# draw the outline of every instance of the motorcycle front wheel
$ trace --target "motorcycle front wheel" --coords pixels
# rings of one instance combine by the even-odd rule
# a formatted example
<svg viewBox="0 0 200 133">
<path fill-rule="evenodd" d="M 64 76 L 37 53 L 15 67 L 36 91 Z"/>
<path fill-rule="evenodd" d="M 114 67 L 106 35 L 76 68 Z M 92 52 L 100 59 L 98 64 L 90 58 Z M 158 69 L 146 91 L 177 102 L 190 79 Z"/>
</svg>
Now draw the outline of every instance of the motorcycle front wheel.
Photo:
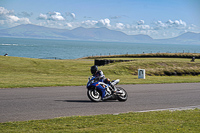
<svg viewBox="0 0 200 133">
<path fill-rule="evenodd" d="M 94 89 L 91 89 L 87 91 L 87 95 L 90 100 L 96 102 L 102 101 L 101 100 L 101 93 L 98 91 Z"/>
<path fill-rule="evenodd" d="M 122 93 L 123 94 L 119 94 L 117 97 L 118 100 L 123 102 L 127 100 L 128 99 L 128 95 L 126 91 L 122 88 L 120 87 L 116 87 L 118 91 L 121 91 Z"/>
</svg>

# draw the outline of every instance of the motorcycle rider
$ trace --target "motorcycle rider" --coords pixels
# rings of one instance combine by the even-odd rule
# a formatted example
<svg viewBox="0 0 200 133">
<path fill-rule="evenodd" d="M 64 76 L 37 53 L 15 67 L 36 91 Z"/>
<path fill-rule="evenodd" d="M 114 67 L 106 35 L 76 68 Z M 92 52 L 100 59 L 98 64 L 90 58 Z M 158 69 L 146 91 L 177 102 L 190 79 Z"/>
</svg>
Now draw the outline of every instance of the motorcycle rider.
<svg viewBox="0 0 200 133">
<path fill-rule="evenodd" d="M 95 77 L 95 81 L 105 82 L 103 83 L 108 84 L 112 86 L 110 80 L 104 77 L 106 76 L 103 74 L 103 71 L 97 69 L 99 68 L 95 65 L 91 67 L 91 72 L 94 77 Z M 102 100 L 106 99 L 105 95 L 106 89 L 105 91 L 105 86 L 98 85 L 95 87 L 99 90 L 101 90 L 102 94 Z"/>
</svg>

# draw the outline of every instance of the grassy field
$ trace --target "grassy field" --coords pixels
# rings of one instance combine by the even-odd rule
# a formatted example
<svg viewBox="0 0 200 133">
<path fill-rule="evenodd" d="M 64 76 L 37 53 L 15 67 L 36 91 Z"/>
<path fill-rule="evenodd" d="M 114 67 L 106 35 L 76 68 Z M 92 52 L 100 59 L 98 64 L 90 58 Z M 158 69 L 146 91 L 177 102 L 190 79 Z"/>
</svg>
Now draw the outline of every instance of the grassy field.
<svg viewBox="0 0 200 133">
<path fill-rule="evenodd" d="M 132 60 L 131 59 L 134 61 L 128 62 L 118 63 L 118 65 L 117 67 L 120 73 L 120 70 L 127 70 L 127 72 L 132 74 L 133 75 L 137 75 L 137 71 L 139 68 L 144 69 L 146 70 L 146 74 L 150 76 L 165 76 L 169 74 L 167 73 L 172 73 L 171 75 L 179 75 L 179 76 L 186 75 L 200 75 L 200 61 L 199 59 L 194 62 L 190 62 L 191 59 L 179 58 L 128 58 L 128 60 Z M 113 58 L 116 59 L 118 58 Z M 110 69 L 109 71 L 111 71 Z M 113 70 L 112 72 L 114 72 Z"/>
<path fill-rule="evenodd" d="M 58 118 L 46 120 L 35 120 L 20 122 L 14 122 L 0 123 L 0 132 L 5 133 L 16 133 L 39 132 L 44 132 L 48 133 L 59 132 L 66 132 L 70 133 L 83 132 L 92 133 L 96 132 L 101 133 L 105 132 L 108 133 L 128 133 L 133 132 L 142 133 L 157 132 L 161 133 L 163 132 L 178 133 L 176 132 L 185 133 L 191 132 L 194 133 L 199 133 L 200 127 L 200 112 L 199 108 L 194 110 L 176 111 L 165 111 L 137 113 L 137 112 L 123 114 L 113 115 L 107 115 L 85 116 L 78 116 Z"/>
<path fill-rule="evenodd" d="M 53 60 L 37 59 L 14 57 L 8 57 L 0 56 L 0 88 L 30 87 L 43 86 L 68 86 L 75 85 L 73 86 L 82 85 L 86 85 L 87 81 L 87 78 L 91 75 L 90 71 L 90 67 L 94 64 L 94 60 L 92 59 L 63 60 Z M 117 78 L 121 79 L 120 84 L 140 84 L 163 83 L 179 83 L 200 82 L 200 59 L 196 59 L 195 62 L 190 62 L 191 59 L 183 58 L 128 58 L 135 61 L 127 62 L 118 62 L 103 66 L 99 67 L 103 72 L 106 76 L 112 80 Z M 137 79 L 137 70 L 140 68 L 146 70 L 146 79 Z M 175 73 L 183 76 L 167 76 L 166 77 L 167 73 Z M 125 59 L 123 58 L 116 58 L 119 59 Z M 195 72 L 196 76 L 193 76 Z"/>
<path fill-rule="evenodd" d="M 87 78 L 90 74 L 89 69 L 90 71 L 90 66 L 94 64 L 93 63 L 92 61 L 70 60 L 55 60 L 33 59 L 29 58 L 9 57 L 4 57 L 0 56 L 0 88 L 17 87 L 24 87 L 45 86 L 55 86 L 76 85 L 81 85 L 85 84 L 86 81 L 87 83 Z"/>
</svg>

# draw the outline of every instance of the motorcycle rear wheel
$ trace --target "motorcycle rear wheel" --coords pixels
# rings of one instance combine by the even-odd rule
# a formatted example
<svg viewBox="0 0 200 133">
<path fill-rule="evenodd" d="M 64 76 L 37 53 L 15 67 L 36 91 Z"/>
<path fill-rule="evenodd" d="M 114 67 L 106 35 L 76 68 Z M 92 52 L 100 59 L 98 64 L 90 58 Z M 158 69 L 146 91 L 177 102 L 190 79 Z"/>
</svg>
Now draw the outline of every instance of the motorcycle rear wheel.
<svg viewBox="0 0 200 133">
<path fill-rule="evenodd" d="M 126 91 L 122 88 L 120 87 L 116 87 L 118 91 L 119 90 L 120 92 L 120 89 L 123 93 L 117 96 L 117 98 L 118 100 L 123 102 L 127 100 L 128 99 L 128 95 Z"/>
<path fill-rule="evenodd" d="M 101 94 L 98 90 L 92 89 L 91 89 L 87 91 L 87 95 L 90 100 L 96 102 L 102 101 L 101 100 Z"/>
</svg>

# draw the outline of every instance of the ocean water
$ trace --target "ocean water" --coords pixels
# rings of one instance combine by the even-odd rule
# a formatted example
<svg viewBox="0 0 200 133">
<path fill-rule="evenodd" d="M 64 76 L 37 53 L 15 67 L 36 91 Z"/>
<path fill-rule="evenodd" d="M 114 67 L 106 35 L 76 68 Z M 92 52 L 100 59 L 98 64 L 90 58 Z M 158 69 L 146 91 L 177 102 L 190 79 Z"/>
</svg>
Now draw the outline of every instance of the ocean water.
<svg viewBox="0 0 200 133">
<path fill-rule="evenodd" d="M 8 53 L 8 56 L 21 57 L 35 58 L 52 59 L 73 59 L 85 57 L 89 56 L 104 55 L 110 55 L 129 54 L 152 53 L 187 53 L 200 53 L 200 45 L 192 45 L 170 44 L 143 44 L 137 43 L 115 42 L 108 42 L 86 41 L 74 41 L 62 40 L 58 40 L 32 39 L 10 38 L 0 38 L 0 55 L 4 55 L 4 54 Z"/>
</svg>

